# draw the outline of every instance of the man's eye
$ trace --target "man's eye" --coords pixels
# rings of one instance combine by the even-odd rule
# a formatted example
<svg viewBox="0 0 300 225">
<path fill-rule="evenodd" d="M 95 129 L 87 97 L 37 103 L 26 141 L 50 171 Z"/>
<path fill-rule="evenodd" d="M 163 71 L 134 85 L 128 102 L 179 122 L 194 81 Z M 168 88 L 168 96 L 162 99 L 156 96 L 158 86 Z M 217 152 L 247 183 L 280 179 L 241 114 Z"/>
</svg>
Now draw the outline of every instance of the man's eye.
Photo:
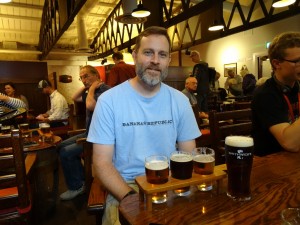
<svg viewBox="0 0 300 225">
<path fill-rule="evenodd" d="M 165 58 L 169 56 L 165 53 L 160 53 L 160 56 L 163 58 Z"/>
<path fill-rule="evenodd" d="M 152 51 L 144 51 L 144 54 L 148 56 L 152 55 Z"/>
</svg>

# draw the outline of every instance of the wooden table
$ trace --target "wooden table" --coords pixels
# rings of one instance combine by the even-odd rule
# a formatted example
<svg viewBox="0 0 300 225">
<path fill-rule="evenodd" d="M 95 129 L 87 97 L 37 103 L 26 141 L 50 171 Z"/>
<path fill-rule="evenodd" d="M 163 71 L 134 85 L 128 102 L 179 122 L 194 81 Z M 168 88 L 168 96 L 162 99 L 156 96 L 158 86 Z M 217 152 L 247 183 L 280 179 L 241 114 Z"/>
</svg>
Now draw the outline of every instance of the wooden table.
<svg viewBox="0 0 300 225">
<path fill-rule="evenodd" d="M 193 189 L 193 193 L 188 197 L 181 197 L 169 196 L 168 201 L 163 204 L 153 205 L 152 211 L 147 211 L 144 202 L 140 202 L 138 194 L 131 195 L 122 201 L 119 208 L 120 214 L 120 220 L 122 224 L 145 225 L 152 223 L 168 225 L 177 225 L 224 224 L 251 224 L 255 225 L 260 224 L 281 224 L 280 215 L 281 210 L 290 207 L 300 207 L 300 153 L 281 152 L 264 157 L 255 157 L 252 172 L 251 180 L 252 200 L 245 202 L 236 202 L 230 199 L 225 192 L 218 195 L 214 192 L 200 192 Z M 225 189 L 227 184 L 225 180 Z"/>
<path fill-rule="evenodd" d="M 40 136 L 33 136 L 33 137 L 27 139 L 36 142 L 36 145 L 28 147 L 24 146 L 24 151 L 26 154 L 37 153 L 37 159 L 34 168 L 33 175 L 31 181 L 31 185 L 33 196 L 33 211 L 35 215 L 35 219 L 40 220 L 46 217 L 55 210 L 58 193 L 59 178 L 58 167 L 59 164 L 58 159 L 58 154 L 56 148 L 57 144 L 61 143 L 61 138 L 58 136 L 53 136 L 53 143 L 42 142 Z M 0 148 L 0 154 L 8 154 L 12 152 L 11 146 L 6 148 Z"/>
</svg>

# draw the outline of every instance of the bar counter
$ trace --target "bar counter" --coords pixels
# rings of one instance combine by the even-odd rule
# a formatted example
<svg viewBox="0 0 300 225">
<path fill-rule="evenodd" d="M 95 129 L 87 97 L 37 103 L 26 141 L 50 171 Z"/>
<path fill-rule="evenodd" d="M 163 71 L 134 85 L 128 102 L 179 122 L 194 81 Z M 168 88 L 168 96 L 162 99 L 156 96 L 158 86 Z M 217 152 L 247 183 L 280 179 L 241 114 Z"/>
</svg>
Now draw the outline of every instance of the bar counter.
<svg viewBox="0 0 300 225">
<path fill-rule="evenodd" d="M 227 197 L 226 192 L 227 180 L 225 179 L 223 185 L 223 192 L 217 195 L 216 191 L 208 192 L 201 192 L 197 191 L 196 187 L 192 187 L 192 194 L 187 197 L 176 197 L 169 192 L 168 202 L 161 204 L 153 204 L 152 211 L 147 210 L 144 202 L 140 202 L 138 194 L 131 195 L 122 201 L 119 208 L 121 224 L 142 225 L 154 224 L 163 225 L 197 225 L 203 224 L 207 225 L 228 224 L 245 224 L 249 225 L 268 224 L 281 224 L 280 211 L 289 207 L 300 207 L 300 153 L 281 152 L 263 157 L 254 157 L 251 179 L 252 200 L 244 202 L 236 202 Z"/>
</svg>

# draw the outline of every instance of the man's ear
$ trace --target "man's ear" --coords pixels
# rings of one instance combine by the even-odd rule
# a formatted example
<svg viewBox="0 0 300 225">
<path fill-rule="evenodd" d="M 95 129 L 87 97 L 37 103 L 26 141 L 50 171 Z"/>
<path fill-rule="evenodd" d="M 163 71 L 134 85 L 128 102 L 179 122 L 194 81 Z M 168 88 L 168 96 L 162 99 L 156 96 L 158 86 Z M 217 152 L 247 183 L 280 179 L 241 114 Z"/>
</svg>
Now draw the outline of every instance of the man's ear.
<svg viewBox="0 0 300 225">
<path fill-rule="evenodd" d="M 272 64 L 275 69 L 276 67 L 276 69 L 280 67 L 280 61 L 278 59 L 274 59 L 271 61 L 271 65 Z"/>
</svg>

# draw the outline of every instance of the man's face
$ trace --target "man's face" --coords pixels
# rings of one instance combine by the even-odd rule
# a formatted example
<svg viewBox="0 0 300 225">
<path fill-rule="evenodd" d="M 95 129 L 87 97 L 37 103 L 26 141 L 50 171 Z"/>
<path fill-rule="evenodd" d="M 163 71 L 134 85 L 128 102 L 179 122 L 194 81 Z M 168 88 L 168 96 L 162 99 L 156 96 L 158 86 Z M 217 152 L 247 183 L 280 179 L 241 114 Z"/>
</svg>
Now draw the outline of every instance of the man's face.
<svg viewBox="0 0 300 225">
<path fill-rule="evenodd" d="M 229 71 L 228 74 L 230 78 L 234 78 L 235 74 L 233 71 Z"/>
<path fill-rule="evenodd" d="M 186 84 L 186 88 L 191 92 L 195 92 L 197 88 L 197 79 L 195 78 L 191 78 L 193 79 L 189 79 Z"/>
<path fill-rule="evenodd" d="M 194 52 L 192 52 L 190 56 L 190 57 L 194 63 L 198 63 L 200 60 L 200 58 L 198 54 Z"/>
<path fill-rule="evenodd" d="M 165 36 L 161 35 L 150 35 L 146 37 L 143 37 L 141 40 L 140 48 L 136 51 L 133 52 L 133 57 L 135 64 L 136 68 L 136 72 L 139 78 L 148 86 L 153 87 L 159 84 L 167 77 L 168 73 L 168 67 L 171 59 L 170 58 L 169 45 L 168 41 Z"/>
<path fill-rule="evenodd" d="M 273 60 L 273 64 L 275 67 L 276 76 L 285 80 L 292 82 L 299 80 L 300 82 L 300 62 L 299 64 L 300 56 L 300 50 L 299 46 L 294 48 L 289 48 L 285 50 L 285 55 L 284 59 L 275 59 Z M 297 62 L 289 62 L 289 61 L 299 61 Z M 286 60 L 290 60 L 288 61 L 284 61 Z"/>
<path fill-rule="evenodd" d="M 88 88 L 98 79 L 96 75 L 92 74 L 89 70 L 90 69 L 84 68 L 82 69 L 81 69 L 80 73 L 79 78 L 82 82 L 86 88 Z"/>
</svg>

